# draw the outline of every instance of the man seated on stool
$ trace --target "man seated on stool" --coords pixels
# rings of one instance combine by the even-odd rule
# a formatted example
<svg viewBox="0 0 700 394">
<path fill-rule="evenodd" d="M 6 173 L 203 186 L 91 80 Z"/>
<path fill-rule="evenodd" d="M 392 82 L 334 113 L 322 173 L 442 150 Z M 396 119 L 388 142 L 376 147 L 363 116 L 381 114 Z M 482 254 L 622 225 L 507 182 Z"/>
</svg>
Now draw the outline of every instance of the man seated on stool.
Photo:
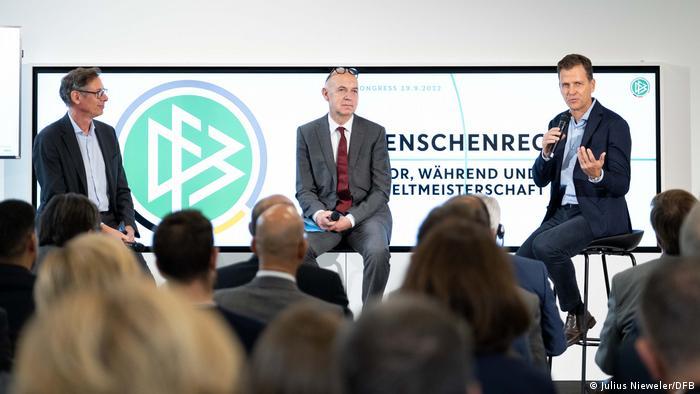
<svg viewBox="0 0 700 394">
<path fill-rule="evenodd" d="M 550 199 L 543 222 L 518 249 L 517 255 L 542 261 L 546 265 L 558 296 L 561 310 L 568 312 L 565 327 L 568 347 L 575 344 L 583 337 L 583 333 L 594 326 L 596 321 L 583 304 L 577 283 L 572 257 L 579 253 L 594 239 L 631 232 L 631 223 L 625 197 L 630 187 L 630 167 L 631 139 L 629 127 L 625 120 L 592 97 L 595 86 L 591 62 L 587 57 L 575 53 L 564 57 L 557 65 L 560 91 L 569 109 L 552 119 L 542 141 L 542 152 L 538 156 L 532 168 L 534 183 L 542 188 L 551 183 Z"/>
</svg>

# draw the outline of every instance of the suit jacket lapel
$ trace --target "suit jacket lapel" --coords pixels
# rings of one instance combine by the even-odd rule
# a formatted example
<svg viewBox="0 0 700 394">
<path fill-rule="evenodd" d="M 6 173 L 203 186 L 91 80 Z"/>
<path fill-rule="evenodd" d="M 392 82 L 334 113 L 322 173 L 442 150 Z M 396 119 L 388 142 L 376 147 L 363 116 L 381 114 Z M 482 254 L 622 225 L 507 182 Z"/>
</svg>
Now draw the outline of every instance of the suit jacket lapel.
<svg viewBox="0 0 700 394">
<path fill-rule="evenodd" d="M 317 138 L 319 142 L 321 151 L 332 177 L 333 185 L 337 185 L 337 171 L 333 153 L 329 127 L 327 117 L 323 117 L 317 124 L 316 130 Z"/>
<path fill-rule="evenodd" d="M 83 189 L 87 194 L 87 186 L 85 166 L 83 161 L 82 156 L 76 135 L 68 114 L 66 114 L 63 119 L 62 126 L 62 138 L 63 140 L 69 155 L 72 160 Z"/>
<path fill-rule="evenodd" d="M 588 147 L 588 144 L 600 124 L 602 116 L 601 105 L 597 100 L 591 112 L 581 141 L 581 146 Z"/>
<path fill-rule="evenodd" d="M 112 166 L 112 161 L 110 156 L 110 152 L 114 152 L 117 150 L 112 147 L 106 148 L 109 143 L 109 137 L 105 135 L 106 131 L 99 124 L 93 120 L 95 127 L 95 134 L 97 138 L 102 154 L 105 167 L 106 176 L 108 191 L 108 199 L 111 198 L 112 192 L 112 185 L 116 184 L 116 180 L 112 179 L 112 173 L 113 175 Z"/>
<path fill-rule="evenodd" d="M 359 116 L 355 115 L 353 121 L 352 129 L 351 133 L 350 144 L 348 154 L 348 167 L 353 169 L 358 158 L 360 149 L 363 144 L 364 134 L 362 129 L 358 121 L 358 117 Z"/>
</svg>

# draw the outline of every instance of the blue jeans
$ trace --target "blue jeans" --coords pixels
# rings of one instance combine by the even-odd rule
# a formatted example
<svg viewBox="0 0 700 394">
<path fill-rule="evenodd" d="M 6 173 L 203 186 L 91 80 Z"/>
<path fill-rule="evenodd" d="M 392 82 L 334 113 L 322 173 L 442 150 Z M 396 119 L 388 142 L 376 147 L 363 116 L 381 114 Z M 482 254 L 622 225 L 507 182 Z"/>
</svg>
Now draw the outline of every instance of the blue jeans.
<svg viewBox="0 0 700 394">
<path fill-rule="evenodd" d="M 576 205 L 565 205 L 560 207 L 555 211 L 554 215 L 541 224 L 539 228 L 533 232 L 517 251 L 517 255 L 543 261 L 547 267 L 550 276 L 554 284 L 559 300 L 561 311 L 574 312 L 582 303 L 580 294 L 576 279 L 575 271 L 571 257 L 576 255 L 588 245 L 594 238 L 592 231 L 588 223 L 581 213 L 580 207 Z"/>
</svg>

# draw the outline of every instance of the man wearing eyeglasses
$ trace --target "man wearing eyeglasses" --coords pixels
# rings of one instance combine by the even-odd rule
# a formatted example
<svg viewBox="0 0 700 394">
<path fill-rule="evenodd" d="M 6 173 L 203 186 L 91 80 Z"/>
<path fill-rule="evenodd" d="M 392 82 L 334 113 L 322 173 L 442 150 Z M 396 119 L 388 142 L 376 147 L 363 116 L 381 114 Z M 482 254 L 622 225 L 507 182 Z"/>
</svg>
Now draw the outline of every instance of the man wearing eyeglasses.
<svg viewBox="0 0 700 394">
<path fill-rule="evenodd" d="M 41 203 L 38 210 L 38 215 L 54 195 L 70 192 L 86 195 L 99 209 L 102 221 L 102 231 L 118 237 L 127 243 L 132 242 L 137 234 L 133 204 L 122 162 L 119 145 L 114 128 L 93 118 L 102 115 L 108 96 L 99 76 L 100 68 L 76 68 L 62 78 L 59 94 L 61 98 L 68 107 L 66 115 L 42 130 L 35 139 L 33 150 L 33 163 L 37 179 L 41 187 Z M 120 226 L 124 232 L 119 231 Z"/>
<path fill-rule="evenodd" d="M 309 248 L 304 263 L 316 265 L 316 257 L 332 249 L 344 239 L 351 248 L 363 256 L 364 272 L 362 299 L 364 303 L 371 297 L 381 297 L 389 275 L 389 243 L 392 227 L 392 219 L 388 204 L 390 192 L 390 166 L 385 131 L 382 126 L 356 115 L 355 110 L 358 103 L 358 73 L 356 68 L 336 67 L 330 72 L 322 89 L 322 95 L 329 105 L 329 113 L 318 119 L 299 127 L 297 131 L 297 159 L 296 196 L 305 217 Z"/>
</svg>

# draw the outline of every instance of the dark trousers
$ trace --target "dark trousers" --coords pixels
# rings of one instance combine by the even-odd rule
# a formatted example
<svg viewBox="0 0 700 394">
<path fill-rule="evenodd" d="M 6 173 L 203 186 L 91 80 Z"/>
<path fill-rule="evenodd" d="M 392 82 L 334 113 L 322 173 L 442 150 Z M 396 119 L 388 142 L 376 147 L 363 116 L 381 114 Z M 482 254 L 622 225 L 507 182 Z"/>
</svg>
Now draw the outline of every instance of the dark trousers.
<svg viewBox="0 0 700 394">
<path fill-rule="evenodd" d="M 390 259 L 389 244 L 392 226 L 392 218 L 387 206 L 375 214 L 352 228 L 342 233 L 326 232 L 311 232 L 307 234 L 308 249 L 303 263 L 318 266 L 315 258 L 335 247 L 344 239 L 351 248 L 362 256 L 364 265 L 363 272 L 362 299 L 366 305 L 368 298 L 381 298 L 388 280 L 390 269 Z"/>
<path fill-rule="evenodd" d="M 117 220 L 115 215 L 110 211 L 105 212 L 100 212 L 101 222 L 106 225 L 117 230 L 121 231 L 120 227 L 122 223 L 118 220 Z M 142 270 L 150 279 L 155 280 L 142 254 L 134 252 L 135 257 L 138 263 Z"/>
<path fill-rule="evenodd" d="M 558 208 L 552 217 L 543 222 L 538 229 L 533 232 L 517 251 L 517 255 L 543 261 L 547 267 L 550 276 L 554 284 L 559 300 L 561 311 L 574 312 L 582 303 L 580 294 L 576 279 L 574 266 L 571 257 L 576 255 L 588 245 L 594 238 L 588 222 L 584 218 L 578 205 L 566 205 Z"/>
</svg>

